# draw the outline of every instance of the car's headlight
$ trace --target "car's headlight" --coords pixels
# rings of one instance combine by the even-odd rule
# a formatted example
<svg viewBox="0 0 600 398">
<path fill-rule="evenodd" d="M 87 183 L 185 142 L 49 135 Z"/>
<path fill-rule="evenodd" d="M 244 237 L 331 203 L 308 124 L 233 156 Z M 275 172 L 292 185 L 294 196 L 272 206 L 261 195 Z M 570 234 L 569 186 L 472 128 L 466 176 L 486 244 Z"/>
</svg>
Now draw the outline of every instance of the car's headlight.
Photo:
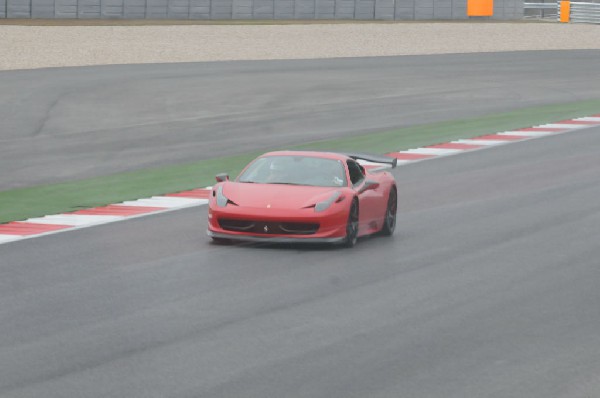
<svg viewBox="0 0 600 398">
<path fill-rule="evenodd" d="M 334 203 L 339 202 L 344 199 L 343 198 L 340 191 L 336 191 L 327 199 L 323 201 L 319 202 L 315 205 L 315 212 L 321 212 L 326 210 Z"/>
<path fill-rule="evenodd" d="M 216 202 L 218 207 L 226 207 L 227 205 L 228 204 L 237 205 L 226 197 L 223 192 L 223 186 L 221 185 L 217 187 L 216 192 Z"/>
</svg>

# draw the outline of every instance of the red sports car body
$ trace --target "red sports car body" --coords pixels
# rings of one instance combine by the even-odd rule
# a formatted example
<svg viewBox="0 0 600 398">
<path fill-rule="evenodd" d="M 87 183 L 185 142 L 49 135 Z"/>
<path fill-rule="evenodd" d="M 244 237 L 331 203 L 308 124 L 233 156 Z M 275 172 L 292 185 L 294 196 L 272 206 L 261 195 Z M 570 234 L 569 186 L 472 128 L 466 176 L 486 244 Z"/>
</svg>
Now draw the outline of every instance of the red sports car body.
<svg viewBox="0 0 600 398">
<path fill-rule="evenodd" d="M 213 187 L 209 199 L 208 222 L 208 233 L 215 241 L 242 240 L 277 243 L 294 242 L 341 243 L 349 247 L 354 246 L 358 237 L 378 233 L 390 236 L 394 231 L 396 222 L 397 192 L 395 181 L 391 173 L 382 170 L 368 171 L 356 159 L 385 163 L 392 167 L 396 166 L 396 160 L 377 156 L 303 151 L 281 151 L 267 153 L 257 158 L 246 167 L 235 180 L 230 181 L 227 175 L 217 175 L 217 184 Z"/>
</svg>

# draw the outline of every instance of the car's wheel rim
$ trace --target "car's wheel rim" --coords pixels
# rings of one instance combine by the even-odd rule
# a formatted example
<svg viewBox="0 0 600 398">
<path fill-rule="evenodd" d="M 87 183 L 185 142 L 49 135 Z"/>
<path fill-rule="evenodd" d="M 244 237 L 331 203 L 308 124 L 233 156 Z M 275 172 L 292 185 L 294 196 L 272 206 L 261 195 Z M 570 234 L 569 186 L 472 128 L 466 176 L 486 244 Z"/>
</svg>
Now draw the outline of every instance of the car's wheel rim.
<svg viewBox="0 0 600 398">
<path fill-rule="evenodd" d="M 349 243 L 353 244 L 357 241 L 358 229 L 358 206 L 355 204 L 353 204 L 350 210 L 349 218 L 347 228 L 347 236 Z"/>
<path fill-rule="evenodd" d="M 396 222 L 397 204 L 397 195 L 395 190 L 391 190 L 388 203 L 388 207 L 386 215 L 386 222 L 389 230 L 392 231 L 394 230 Z"/>
</svg>

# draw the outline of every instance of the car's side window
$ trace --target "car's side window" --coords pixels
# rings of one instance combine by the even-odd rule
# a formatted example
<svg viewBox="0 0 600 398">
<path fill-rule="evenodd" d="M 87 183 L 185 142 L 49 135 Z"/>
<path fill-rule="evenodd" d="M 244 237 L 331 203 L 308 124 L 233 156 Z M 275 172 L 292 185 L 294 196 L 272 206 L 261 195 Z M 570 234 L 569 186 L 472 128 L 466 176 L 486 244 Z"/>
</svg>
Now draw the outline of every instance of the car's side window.
<svg viewBox="0 0 600 398">
<path fill-rule="evenodd" d="M 350 178 L 350 179 L 353 185 L 357 185 L 359 183 L 364 179 L 364 175 L 358 163 L 353 160 L 349 160 L 347 161 Z"/>
</svg>

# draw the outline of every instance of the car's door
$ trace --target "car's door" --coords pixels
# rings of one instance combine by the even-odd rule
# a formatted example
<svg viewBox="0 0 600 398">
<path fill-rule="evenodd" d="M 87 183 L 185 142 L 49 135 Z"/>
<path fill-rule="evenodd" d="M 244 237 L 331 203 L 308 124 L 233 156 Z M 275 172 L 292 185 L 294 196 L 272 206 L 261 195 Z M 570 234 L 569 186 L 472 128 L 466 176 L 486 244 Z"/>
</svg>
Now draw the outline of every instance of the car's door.
<svg viewBox="0 0 600 398">
<path fill-rule="evenodd" d="M 379 209 L 379 204 L 382 199 L 381 189 L 365 189 L 367 184 L 372 182 L 366 180 L 365 171 L 355 160 L 348 160 L 347 162 L 350 180 L 353 188 L 357 194 L 359 201 L 359 235 L 371 233 L 378 231 L 381 227 L 381 212 Z"/>
</svg>

